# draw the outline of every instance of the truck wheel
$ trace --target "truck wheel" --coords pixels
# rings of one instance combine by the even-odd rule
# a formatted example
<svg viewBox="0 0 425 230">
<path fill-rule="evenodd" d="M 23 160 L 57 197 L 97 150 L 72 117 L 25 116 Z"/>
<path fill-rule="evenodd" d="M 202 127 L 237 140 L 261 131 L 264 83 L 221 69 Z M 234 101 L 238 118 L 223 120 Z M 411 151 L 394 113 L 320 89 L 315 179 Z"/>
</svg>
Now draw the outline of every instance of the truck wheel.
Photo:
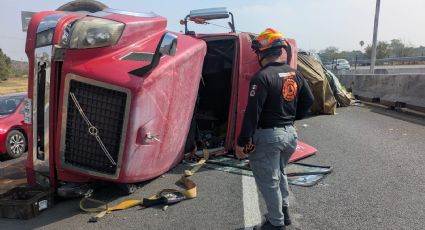
<svg viewBox="0 0 425 230">
<path fill-rule="evenodd" d="M 27 146 L 26 139 L 22 132 L 21 132 L 17 130 L 12 130 L 7 134 L 6 143 L 6 149 L 9 157 L 13 159 L 16 158 L 20 157 L 25 151 Z"/>
<path fill-rule="evenodd" d="M 57 7 L 57 11 L 85 11 L 93 13 L 96 12 L 101 11 L 106 8 L 108 8 L 106 5 L 100 2 L 92 0 L 77 0 L 66 3 L 58 8 Z"/>
</svg>

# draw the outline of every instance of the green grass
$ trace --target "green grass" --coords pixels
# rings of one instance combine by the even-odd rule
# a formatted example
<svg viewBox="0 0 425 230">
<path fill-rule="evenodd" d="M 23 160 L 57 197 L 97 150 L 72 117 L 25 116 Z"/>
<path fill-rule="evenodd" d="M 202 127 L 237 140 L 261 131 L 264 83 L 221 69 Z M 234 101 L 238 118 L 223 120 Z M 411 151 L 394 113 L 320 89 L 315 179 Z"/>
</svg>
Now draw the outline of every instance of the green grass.
<svg viewBox="0 0 425 230">
<path fill-rule="evenodd" d="M 4 81 L 5 80 L 0 80 L 0 95 L 5 94 L 20 92 L 26 92 L 28 87 L 28 78 L 26 77 L 13 77 L 15 78 L 10 78 Z"/>
</svg>

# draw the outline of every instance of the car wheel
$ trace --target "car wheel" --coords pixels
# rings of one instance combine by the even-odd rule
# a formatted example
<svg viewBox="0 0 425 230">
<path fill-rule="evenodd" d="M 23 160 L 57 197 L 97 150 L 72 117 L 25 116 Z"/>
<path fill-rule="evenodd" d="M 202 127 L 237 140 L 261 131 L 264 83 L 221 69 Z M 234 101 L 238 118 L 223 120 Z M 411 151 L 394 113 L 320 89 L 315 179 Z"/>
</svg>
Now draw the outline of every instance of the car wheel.
<svg viewBox="0 0 425 230">
<path fill-rule="evenodd" d="M 22 132 L 21 132 L 17 130 L 13 130 L 8 133 L 6 140 L 6 149 L 9 157 L 13 159 L 13 158 L 17 158 L 19 157 L 25 152 L 27 145 L 25 137 Z"/>
</svg>

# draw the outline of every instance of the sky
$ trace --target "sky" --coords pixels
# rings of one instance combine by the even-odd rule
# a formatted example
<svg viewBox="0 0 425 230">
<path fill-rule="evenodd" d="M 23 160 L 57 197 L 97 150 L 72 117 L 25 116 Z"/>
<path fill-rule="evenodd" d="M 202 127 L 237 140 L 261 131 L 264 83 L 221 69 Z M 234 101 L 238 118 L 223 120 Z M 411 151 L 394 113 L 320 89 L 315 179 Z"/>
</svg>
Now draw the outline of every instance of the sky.
<svg viewBox="0 0 425 230">
<path fill-rule="evenodd" d="M 168 30 L 177 31 L 183 30 L 183 26 L 178 23 L 190 10 L 214 7 L 226 7 L 235 15 L 235 28 L 239 31 L 259 33 L 267 27 L 273 27 L 281 31 L 286 37 L 297 39 L 298 47 L 309 51 L 313 50 L 319 51 L 331 46 L 337 47 L 341 50 L 360 50 L 359 42 L 363 39 L 366 45 L 372 43 L 374 17 L 375 13 L 376 0 L 234 0 L 185 0 L 181 1 L 161 0 L 101 0 L 110 8 L 139 12 L 154 12 L 168 19 Z M 388 41 L 395 38 L 399 39 L 413 46 L 425 45 L 425 0 L 381 0 L 381 6 L 379 24 L 378 40 Z M 0 17 L 0 48 L 10 57 L 15 60 L 28 60 L 24 51 L 26 34 L 22 32 L 21 19 L 21 11 L 31 11 L 36 12 L 46 10 L 53 10 L 69 0 L 1 0 Z M 199 32 L 226 32 L 227 29 L 211 25 L 197 25 L 190 27 Z M 224 26 L 228 24 L 224 21 L 212 22 Z"/>
</svg>

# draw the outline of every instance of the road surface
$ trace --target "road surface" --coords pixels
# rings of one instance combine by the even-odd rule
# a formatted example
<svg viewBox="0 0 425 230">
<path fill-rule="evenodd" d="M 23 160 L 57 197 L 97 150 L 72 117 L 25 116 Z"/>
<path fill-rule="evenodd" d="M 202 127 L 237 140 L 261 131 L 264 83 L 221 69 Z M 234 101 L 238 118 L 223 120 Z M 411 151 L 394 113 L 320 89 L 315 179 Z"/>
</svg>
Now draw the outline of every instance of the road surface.
<svg viewBox="0 0 425 230">
<path fill-rule="evenodd" d="M 425 119 L 374 107 L 350 107 L 338 109 L 338 114 L 333 116 L 316 116 L 297 122 L 300 139 L 314 146 L 321 152 L 317 155 L 306 159 L 301 162 L 321 164 L 333 166 L 334 171 L 315 187 L 301 187 L 291 186 L 292 193 L 290 199 L 293 223 L 288 229 L 323 230 L 336 229 L 425 229 L 425 169 Z M 112 213 L 97 223 L 86 223 L 92 214 L 82 213 L 79 209 L 77 200 L 62 201 L 51 209 L 46 211 L 36 218 L 29 221 L 0 219 L 0 229 L 180 229 L 240 229 L 257 224 L 265 210 L 264 204 L 258 195 L 253 178 L 211 170 L 205 168 L 191 178 L 199 185 L 198 198 L 185 201 L 170 207 L 165 211 L 160 208 L 153 208 L 142 210 L 135 208 Z M 111 186 L 106 187 L 96 192 L 96 197 L 116 203 L 124 199 L 148 197 L 163 188 L 176 188 L 175 182 L 187 166 L 181 165 L 161 177 L 147 183 L 133 195 L 126 197 L 120 197 L 119 190 Z"/>
</svg>

